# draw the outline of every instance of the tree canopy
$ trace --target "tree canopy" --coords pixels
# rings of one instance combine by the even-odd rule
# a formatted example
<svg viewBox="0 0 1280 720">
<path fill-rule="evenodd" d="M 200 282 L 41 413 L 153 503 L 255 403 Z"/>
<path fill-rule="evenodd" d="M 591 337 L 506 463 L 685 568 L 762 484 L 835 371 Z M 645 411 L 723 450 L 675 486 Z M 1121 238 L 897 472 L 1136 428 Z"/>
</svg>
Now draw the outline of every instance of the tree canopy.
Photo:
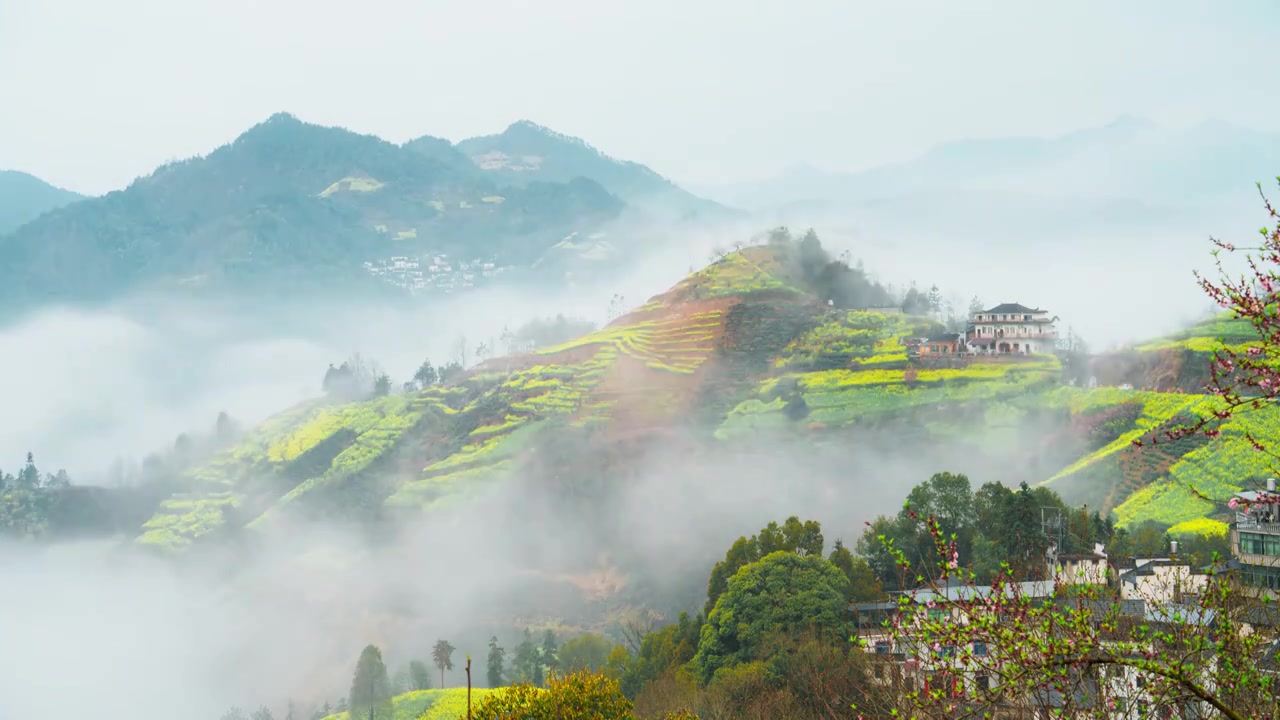
<svg viewBox="0 0 1280 720">
<path fill-rule="evenodd" d="M 757 561 L 744 566 L 729 579 L 727 590 L 718 598 L 701 631 L 697 651 L 692 663 L 702 683 L 708 682 L 721 668 L 753 660 L 767 635 L 777 630 L 792 631 L 843 632 L 848 626 L 847 601 L 849 582 L 842 572 L 819 554 L 801 555 L 784 550 L 778 550 Z"/>
</svg>

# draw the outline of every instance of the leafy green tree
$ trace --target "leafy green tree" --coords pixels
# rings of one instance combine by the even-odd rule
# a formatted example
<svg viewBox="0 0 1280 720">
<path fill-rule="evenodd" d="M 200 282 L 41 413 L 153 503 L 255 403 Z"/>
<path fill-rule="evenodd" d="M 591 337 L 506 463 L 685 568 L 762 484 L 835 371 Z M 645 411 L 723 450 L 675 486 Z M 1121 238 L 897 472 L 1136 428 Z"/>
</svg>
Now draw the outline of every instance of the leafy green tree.
<svg viewBox="0 0 1280 720">
<path fill-rule="evenodd" d="M 448 641 L 442 640 L 438 640 L 433 649 L 432 654 L 434 664 L 440 670 L 441 676 L 441 688 L 445 688 L 444 679 L 444 671 L 453 669 L 452 655 L 456 649 Z"/>
<path fill-rule="evenodd" d="M 544 633 L 542 643 L 540 650 L 540 657 L 541 663 L 547 675 L 553 675 L 559 670 L 560 666 L 558 654 L 558 642 L 554 630 L 548 628 Z"/>
<path fill-rule="evenodd" d="M 380 649 L 369 644 L 362 652 L 358 660 L 349 696 L 349 708 L 352 718 L 372 718 L 376 720 L 392 718 L 391 687 L 387 672 Z"/>
<path fill-rule="evenodd" d="M 498 643 L 497 636 L 491 636 L 489 643 L 489 649 L 487 661 L 487 683 L 490 688 L 497 688 L 504 685 L 505 672 L 505 661 L 506 651 Z"/>
<path fill-rule="evenodd" d="M 883 597 L 881 585 L 865 558 L 853 555 L 843 544 L 841 540 L 837 539 L 828 560 L 842 572 L 849 581 L 849 602 L 869 602 L 878 600 Z"/>
<path fill-rule="evenodd" d="M 722 668 L 755 660 L 765 638 L 771 631 L 830 633 L 846 634 L 848 630 L 847 601 L 849 582 L 839 569 L 820 555 L 799 555 L 793 552 L 778 551 L 742 568 L 730 579 L 728 589 L 718 600 L 701 631 L 697 652 L 691 663 L 701 682 L 706 683 Z"/>
<path fill-rule="evenodd" d="M 567 640 L 560 649 L 559 654 L 560 667 L 569 672 L 580 671 L 602 671 L 606 666 L 610 652 L 614 649 L 614 644 L 600 634 L 588 633 Z"/>
<path fill-rule="evenodd" d="M 621 686 L 628 697 L 635 697 L 643 687 L 665 673 L 688 663 L 697 652 L 704 620 L 701 615 L 691 617 L 685 612 L 681 612 L 675 623 L 643 636 L 636 654 L 626 665 L 621 675 Z"/>
<path fill-rule="evenodd" d="M 274 720 L 274 717 L 270 709 L 265 706 L 260 706 L 251 716 L 251 720 Z"/>
<path fill-rule="evenodd" d="M 990 536 L 992 530 L 997 528 L 1008 497 L 1012 493 L 1007 486 L 997 482 L 985 482 L 973 495 L 974 514 L 978 527 Z"/>
<path fill-rule="evenodd" d="M 423 661 L 415 659 L 409 663 L 409 673 L 412 690 L 425 690 L 430 688 L 430 675 L 428 667 Z"/>
<path fill-rule="evenodd" d="M 249 720 L 248 715 L 241 709 L 237 706 L 232 706 L 221 716 L 221 720 Z"/>
<path fill-rule="evenodd" d="M 708 599 L 703 611 L 708 615 L 716 601 L 725 590 L 729 579 L 742 567 L 776 551 L 784 551 L 804 555 L 822 555 L 824 543 L 820 523 L 813 521 L 801 522 L 797 516 L 790 516 L 781 527 L 775 522 L 771 522 L 756 535 L 750 538 L 741 537 L 731 546 L 724 559 L 714 567 L 708 582 Z"/>
</svg>

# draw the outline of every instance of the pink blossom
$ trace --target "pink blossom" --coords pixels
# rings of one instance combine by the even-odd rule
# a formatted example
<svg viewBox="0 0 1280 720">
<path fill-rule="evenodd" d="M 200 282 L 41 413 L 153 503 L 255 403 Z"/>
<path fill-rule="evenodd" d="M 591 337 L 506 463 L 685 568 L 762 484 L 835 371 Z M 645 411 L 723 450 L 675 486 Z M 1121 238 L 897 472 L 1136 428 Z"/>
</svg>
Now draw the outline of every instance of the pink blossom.
<svg viewBox="0 0 1280 720">
<path fill-rule="evenodd" d="M 1236 509 L 1239 503 L 1237 498 L 1233 498 L 1228 501 L 1227 505 L 1231 509 Z"/>
</svg>

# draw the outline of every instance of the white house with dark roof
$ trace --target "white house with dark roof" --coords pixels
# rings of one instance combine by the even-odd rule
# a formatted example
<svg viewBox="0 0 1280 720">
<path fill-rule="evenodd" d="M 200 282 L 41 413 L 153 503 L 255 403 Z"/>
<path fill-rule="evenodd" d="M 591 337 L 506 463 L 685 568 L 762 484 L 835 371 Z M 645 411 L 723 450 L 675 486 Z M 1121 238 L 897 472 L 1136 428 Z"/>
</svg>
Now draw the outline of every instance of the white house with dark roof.
<svg viewBox="0 0 1280 720">
<path fill-rule="evenodd" d="M 1058 336 L 1055 324 L 1057 317 L 1050 317 L 1047 311 L 1027 307 L 1018 303 L 1005 303 L 972 314 L 966 334 L 966 344 L 969 352 L 979 354 L 1018 354 L 1022 355 L 1052 353 L 1056 347 Z"/>
</svg>

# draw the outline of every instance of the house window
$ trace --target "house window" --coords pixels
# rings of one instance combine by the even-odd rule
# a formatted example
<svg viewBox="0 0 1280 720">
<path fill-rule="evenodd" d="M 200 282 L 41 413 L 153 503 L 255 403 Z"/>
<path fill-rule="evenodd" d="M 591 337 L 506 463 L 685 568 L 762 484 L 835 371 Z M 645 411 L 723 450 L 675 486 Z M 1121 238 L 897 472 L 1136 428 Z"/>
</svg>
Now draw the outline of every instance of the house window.
<svg viewBox="0 0 1280 720">
<path fill-rule="evenodd" d="M 975 641 L 973 644 L 973 654 L 977 656 L 987 656 L 987 649 L 985 643 Z"/>
<path fill-rule="evenodd" d="M 875 645 L 875 654 L 890 654 L 890 643 L 887 641 L 877 641 Z"/>
<path fill-rule="evenodd" d="M 990 690 L 990 680 L 988 676 L 984 675 L 979 675 L 975 677 L 976 683 L 979 690 L 985 692 Z"/>
<path fill-rule="evenodd" d="M 1258 533 L 1240 532 L 1240 552 L 1248 554 L 1264 555 L 1274 557 L 1280 556 L 1280 536 Z"/>
<path fill-rule="evenodd" d="M 882 664 L 876 663 L 873 668 L 873 674 L 875 679 L 880 680 L 884 680 L 884 668 Z"/>
</svg>

